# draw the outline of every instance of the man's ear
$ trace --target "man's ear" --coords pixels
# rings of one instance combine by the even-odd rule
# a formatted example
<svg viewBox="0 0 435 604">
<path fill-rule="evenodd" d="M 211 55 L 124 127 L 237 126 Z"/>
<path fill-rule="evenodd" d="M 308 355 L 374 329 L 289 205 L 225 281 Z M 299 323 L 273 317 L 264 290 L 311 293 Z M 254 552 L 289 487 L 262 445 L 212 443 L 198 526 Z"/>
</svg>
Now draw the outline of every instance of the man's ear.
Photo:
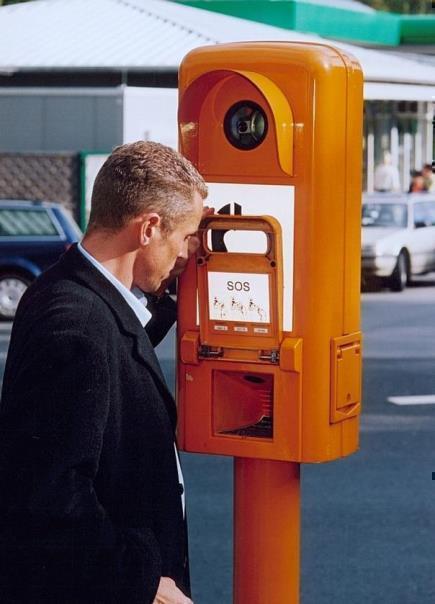
<svg viewBox="0 0 435 604">
<path fill-rule="evenodd" d="M 159 214 L 155 213 L 150 213 L 143 216 L 141 223 L 140 234 L 140 245 L 145 246 L 149 244 L 151 240 L 156 234 L 157 230 L 161 225 L 161 218 Z"/>
</svg>

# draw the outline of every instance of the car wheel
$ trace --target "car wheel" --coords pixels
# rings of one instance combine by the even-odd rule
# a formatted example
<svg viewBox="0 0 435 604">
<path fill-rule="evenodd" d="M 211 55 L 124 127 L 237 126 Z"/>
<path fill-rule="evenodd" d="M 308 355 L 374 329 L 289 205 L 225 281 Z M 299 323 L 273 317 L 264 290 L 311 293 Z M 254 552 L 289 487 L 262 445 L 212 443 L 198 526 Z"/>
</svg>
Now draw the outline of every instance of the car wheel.
<svg viewBox="0 0 435 604">
<path fill-rule="evenodd" d="M 0 275 L 0 320 L 2 321 L 13 320 L 19 302 L 22 296 L 30 284 L 30 279 L 18 274 L 11 273 Z"/>
<path fill-rule="evenodd" d="M 390 278 L 390 290 L 399 292 L 404 290 L 407 284 L 409 271 L 408 266 L 408 262 L 406 254 L 402 251 L 399 255 L 397 259 L 396 265 Z"/>
</svg>

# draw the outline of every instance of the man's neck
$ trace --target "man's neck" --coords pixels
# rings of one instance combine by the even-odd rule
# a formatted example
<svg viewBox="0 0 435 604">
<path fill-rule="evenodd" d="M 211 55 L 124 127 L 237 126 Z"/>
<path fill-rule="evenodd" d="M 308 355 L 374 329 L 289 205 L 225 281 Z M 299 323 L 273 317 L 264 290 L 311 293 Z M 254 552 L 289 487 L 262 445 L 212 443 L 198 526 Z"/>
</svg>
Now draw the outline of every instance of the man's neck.
<svg viewBox="0 0 435 604">
<path fill-rule="evenodd" d="M 106 233 L 94 232 L 85 235 L 81 243 L 84 249 L 100 263 L 126 287 L 131 290 L 133 279 L 133 267 L 136 255 L 136 250 L 130 249 L 124 237 L 119 236 L 117 233 Z"/>
</svg>

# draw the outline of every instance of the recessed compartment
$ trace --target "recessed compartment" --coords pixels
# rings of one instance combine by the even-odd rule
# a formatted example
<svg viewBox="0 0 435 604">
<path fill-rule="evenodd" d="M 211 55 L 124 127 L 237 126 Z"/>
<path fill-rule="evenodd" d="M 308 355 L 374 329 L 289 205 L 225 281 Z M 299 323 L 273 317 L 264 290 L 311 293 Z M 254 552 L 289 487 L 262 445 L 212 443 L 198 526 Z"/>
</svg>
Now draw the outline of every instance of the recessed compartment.
<svg viewBox="0 0 435 604">
<path fill-rule="evenodd" d="M 257 373 L 253 372 L 214 370 L 212 377 L 213 400 L 212 417 L 212 434 L 219 435 L 273 439 L 273 423 L 274 375 L 266 373 Z"/>
</svg>

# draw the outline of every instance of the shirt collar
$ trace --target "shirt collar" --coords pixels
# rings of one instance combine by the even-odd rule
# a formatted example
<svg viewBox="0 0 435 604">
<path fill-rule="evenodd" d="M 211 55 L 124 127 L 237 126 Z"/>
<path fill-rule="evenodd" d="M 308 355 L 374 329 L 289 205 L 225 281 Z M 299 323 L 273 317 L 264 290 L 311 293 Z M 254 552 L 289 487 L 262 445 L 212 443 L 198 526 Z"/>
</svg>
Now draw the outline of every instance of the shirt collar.
<svg viewBox="0 0 435 604">
<path fill-rule="evenodd" d="M 144 293 L 135 286 L 131 291 L 122 283 L 105 267 L 99 262 L 82 246 L 80 241 L 77 246 L 78 249 L 84 256 L 119 292 L 133 311 L 144 328 L 152 316 L 148 309 L 146 307 L 147 299 Z"/>
</svg>

